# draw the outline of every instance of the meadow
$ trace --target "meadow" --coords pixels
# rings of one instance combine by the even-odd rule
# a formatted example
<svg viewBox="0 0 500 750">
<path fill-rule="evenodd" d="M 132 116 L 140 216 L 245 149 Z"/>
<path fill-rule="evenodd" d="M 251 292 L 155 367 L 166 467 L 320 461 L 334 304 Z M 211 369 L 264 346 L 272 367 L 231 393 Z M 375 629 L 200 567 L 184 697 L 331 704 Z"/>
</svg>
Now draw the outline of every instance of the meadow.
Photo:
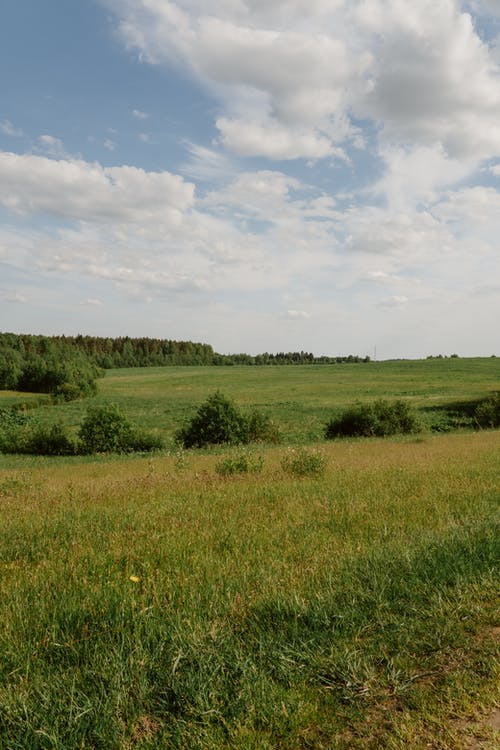
<svg viewBox="0 0 500 750">
<path fill-rule="evenodd" d="M 107 370 L 104 379 L 98 382 L 97 397 L 49 407 L 49 397 L 36 413 L 41 422 L 60 420 L 75 431 L 82 420 L 89 404 L 116 403 L 128 417 L 146 429 L 155 431 L 169 443 L 178 427 L 193 415 L 198 405 L 211 393 L 220 390 L 243 408 L 257 408 L 270 414 L 278 425 L 287 444 L 306 444 L 323 438 L 325 424 L 329 417 L 355 401 L 368 402 L 378 398 L 403 399 L 419 408 L 424 424 L 446 428 L 451 410 L 457 423 L 467 423 L 468 414 L 477 401 L 490 395 L 500 387 L 500 358 L 489 358 L 378 362 L 363 364 L 323 365 L 202 367 L 193 366 L 121 369 Z M 0 407 L 7 396 L 13 404 L 16 394 L 0 393 Z M 38 405 L 45 398 L 38 393 L 32 402 Z M 26 394 L 17 394 L 17 400 L 29 402 Z"/>
<path fill-rule="evenodd" d="M 241 405 L 266 409 L 282 427 L 283 445 L 184 451 L 174 446 L 150 456 L 44 457 L 0 456 L 0 747 L 10 750 L 131 749 L 346 750 L 352 748 L 492 750 L 498 746 L 499 666 L 499 568 L 500 430 L 431 432 L 396 438 L 323 441 L 322 426 L 331 413 L 358 398 L 364 402 L 380 396 L 409 399 L 433 420 L 450 410 L 466 416 L 469 405 L 499 389 L 500 364 L 493 359 L 330 366 L 171 368 L 109 371 L 92 402 L 115 401 L 133 420 L 170 438 L 177 427 L 217 387 Z M 38 407 L 41 420 L 59 418 L 76 429 L 88 402 Z M 289 458 L 301 453 L 323 457 L 324 473 L 299 478 L 288 471 Z M 216 470 L 221 461 L 244 454 L 253 458 L 259 472 L 224 477 Z"/>
</svg>

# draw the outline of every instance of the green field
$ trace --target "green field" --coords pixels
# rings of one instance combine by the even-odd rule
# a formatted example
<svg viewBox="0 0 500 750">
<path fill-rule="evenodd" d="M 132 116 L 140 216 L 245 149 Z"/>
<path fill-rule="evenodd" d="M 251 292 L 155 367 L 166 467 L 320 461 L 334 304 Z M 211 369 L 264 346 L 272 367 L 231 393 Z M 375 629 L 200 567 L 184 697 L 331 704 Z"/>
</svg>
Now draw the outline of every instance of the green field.
<svg viewBox="0 0 500 750">
<path fill-rule="evenodd" d="M 37 409 L 37 415 L 43 420 L 49 422 L 59 419 L 76 430 L 89 403 L 115 402 L 134 421 L 146 428 L 155 430 L 168 440 L 206 397 L 218 389 L 235 400 L 242 407 L 256 407 L 270 413 L 281 428 L 285 442 L 293 444 L 322 440 L 325 422 L 332 414 L 356 400 L 369 401 L 378 398 L 403 398 L 422 410 L 422 418 L 429 426 L 442 420 L 446 409 L 456 407 L 467 410 L 468 406 L 500 389 L 500 358 L 480 358 L 389 362 L 363 364 L 248 367 L 174 367 L 110 370 L 98 384 L 97 398 Z M 18 394 L 17 401 L 26 401 L 26 394 Z M 15 401 L 14 394 L 9 394 L 10 403 Z M 0 405 L 5 397 L 0 391 Z"/>
<path fill-rule="evenodd" d="M 170 445 L 161 455 L 50 458 L 0 455 L 0 747 L 9 750 L 44 749 L 307 750 L 389 749 L 492 750 L 498 746 L 499 669 L 499 570 L 500 430 L 431 433 L 394 439 L 322 440 L 323 423 L 330 414 L 357 399 L 402 398 L 411 400 L 432 422 L 446 409 L 466 414 L 469 405 L 499 389 L 500 361 L 492 358 L 331 366 L 174 368 L 109 371 L 92 402 L 114 401 L 136 422 L 167 437 L 217 387 L 243 407 L 257 406 L 269 412 L 282 428 L 284 444 L 244 449 L 264 464 L 260 473 L 221 478 L 216 467 L 224 458 L 239 456 L 241 448 L 183 452 Z M 326 466 L 323 476 L 298 478 L 288 474 L 283 459 L 301 450 L 321 452 Z M 42 420 L 62 419 L 76 429 L 88 405 L 83 401 L 35 409 Z M 9 393 L 9 402 L 26 397 Z"/>
</svg>

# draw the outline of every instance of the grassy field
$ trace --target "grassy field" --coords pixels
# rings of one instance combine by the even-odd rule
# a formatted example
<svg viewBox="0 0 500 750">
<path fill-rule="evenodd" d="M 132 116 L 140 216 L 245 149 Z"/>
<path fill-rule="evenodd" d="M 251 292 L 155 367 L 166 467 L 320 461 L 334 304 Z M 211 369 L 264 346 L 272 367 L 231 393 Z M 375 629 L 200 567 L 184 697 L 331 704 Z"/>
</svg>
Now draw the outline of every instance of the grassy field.
<svg viewBox="0 0 500 750">
<path fill-rule="evenodd" d="M 96 401 L 113 400 L 137 422 L 169 433 L 211 392 L 218 387 L 242 405 L 265 407 L 284 427 L 285 445 L 247 449 L 263 462 L 262 472 L 221 479 L 216 467 L 225 457 L 238 457 L 240 448 L 190 452 L 171 450 L 150 457 L 0 457 L 0 747 L 9 750 L 131 750 L 307 750 L 404 750 L 492 750 L 497 747 L 500 670 L 499 566 L 500 430 L 397 438 L 311 443 L 326 416 L 355 398 L 404 397 L 421 407 L 473 402 L 499 387 L 499 364 L 493 360 L 456 360 L 308 368 L 182 368 L 110 372 L 100 384 Z M 302 449 L 322 453 L 327 468 L 319 478 L 297 478 L 287 473 L 285 458 Z M 47 420 L 53 410 L 75 426 L 86 409 L 85 401 L 44 409 Z"/>
<path fill-rule="evenodd" d="M 458 406 L 458 422 L 470 404 L 500 389 L 500 358 L 482 358 L 391 362 L 340 365 L 263 367 L 174 367 L 110 370 L 100 383 L 96 399 L 73 402 L 55 407 L 47 406 L 36 410 L 40 419 L 49 422 L 59 419 L 76 430 L 89 403 L 113 402 L 118 404 L 129 417 L 146 428 L 156 430 L 168 441 L 179 426 L 194 413 L 198 405 L 217 389 L 231 397 L 242 407 L 255 407 L 269 412 L 280 426 L 285 442 L 296 444 L 322 439 L 325 422 L 335 412 L 356 400 L 370 401 L 376 398 L 401 398 L 409 401 L 422 410 L 422 417 L 429 426 L 446 422 L 446 410 Z M 15 393 L 7 396 L 0 392 L 0 406 L 6 397 L 13 403 Z M 26 401 L 26 394 L 18 394 L 18 401 Z"/>
</svg>

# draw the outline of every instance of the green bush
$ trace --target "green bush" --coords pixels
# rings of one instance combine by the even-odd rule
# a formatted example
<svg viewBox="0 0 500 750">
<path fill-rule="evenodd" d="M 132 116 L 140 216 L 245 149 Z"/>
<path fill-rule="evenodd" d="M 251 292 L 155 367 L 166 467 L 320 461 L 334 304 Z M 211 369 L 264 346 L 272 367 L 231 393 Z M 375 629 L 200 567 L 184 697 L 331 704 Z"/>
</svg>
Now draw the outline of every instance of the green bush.
<svg viewBox="0 0 500 750">
<path fill-rule="evenodd" d="M 177 431 L 175 439 L 186 448 L 201 448 L 210 445 L 226 444 L 231 445 L 246 444 L 250 442 L 267 442 L 278 443 L 280 438 L 278 429 L 269 416 L 256 410 L 252 411 L 249 416 L 242 413 L 233 401 L 218 391 L 208 397 L 200 407 L 189 423 Z"/>
<path fill-rule="evenodd" d="M 500 427 L 500 391 L 491 397 L 481 402 L 476 408 L 474 413 L 474 417 L 478 425 L 483 428 L 493 428 Z"/>
<path fill-rule="evenodd" d="M 50 426 L 40 425 L 31 417 L 15 409 L 0 409 L 0 453 L 43 455 L 75 455 L 76 446 L 65 430 L 62 424 L 58 423 Z"/>
<path fill-rule="evenodd" d="M 22 431 L 18 436 L 15 446 L 16 448 L 15 452 L 33 455 L 66 456 L 76 454 L 76 447 L 74 441 L 70 438 L 62 424 L 58 423 L 50 426 L 40 425 L 35 426 Z"/>
<path fill-rule="evenodd" d="M 239 455 L 222 459 L 215 465 L 215 470 L 218 475 L 223 477 L 232 476 L 238 474 L 257 473 L 261 473 L 264 463 L 262 456 L 254 456 L 249 453 L 240 453 Z"/>
<path fill-rule="evenodd" d="M 16 453 L 21 433 L 26 426 L 32 422 L 31 418 L 27 415 L 15 408 L 0 408 L 0 453 Z"/>
<path fill-rule="evenodd" d="M 248 419 L 242 414 L 233 401 L 218 391 L 209 397 L 199 408 L 196 414 L 188 424 L 177 432 L 176 438 L 186 448 L 196 447 L 200 448 L 212 444 L 240 444 L 249 442 Z"/>
<path fill-rule="evenodd" d="M 319 477 L 324 474 L 326 467 L 326 458 L 320 451 L 312 449 L 308 450 L 302 448 L 300 449 L 290 449 L 282 459 L 281 464 L 283 471 L 295 477 Z"/>
<path fill-rule="evenodd" d="M 278 444 L 281 438 L 278 428 L 269 415 L 263 413 L 257 410 L 253 410 L 248 417 L 248 442 L 258 442 Z"/>
<path fill-rule="evenodd" d="M 366 437 L 413 433 L 421 430 L 421 425 L 417 414 L 409 404 L 400 400 L 392 402 L 381 400 L 368 404 L 356 403 L 346 410 L 339 416 L 331 419 L 327 424 L 325 430 L 325 436 L 330 439 L 338 437 Z"/>
<path fill-rule="evenodd" d="M 117 453 L 140 452 L 155 450 L 163 447 L 161 438 L 138 431 L 121 412 L 118 407 L 112 404 L 107 405 L 90 407 L 79 431 L 79 442 L 78 451 L 85 454 L 113 452 Z"/>
</svg>

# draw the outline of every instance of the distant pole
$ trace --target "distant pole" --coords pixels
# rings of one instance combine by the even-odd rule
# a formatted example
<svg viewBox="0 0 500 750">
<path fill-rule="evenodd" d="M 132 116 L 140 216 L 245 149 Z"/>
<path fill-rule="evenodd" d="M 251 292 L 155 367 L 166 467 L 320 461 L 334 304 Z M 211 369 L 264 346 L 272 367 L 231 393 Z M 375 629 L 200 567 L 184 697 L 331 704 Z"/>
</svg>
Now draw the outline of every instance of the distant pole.
<svg viewBox="0 0 500 750">
<path fill-rule="evenodd" d="M 374 361 L 376 361 L 377 357 L 377 348 L 375 344 L 374 349 Z"/>
</svg>

